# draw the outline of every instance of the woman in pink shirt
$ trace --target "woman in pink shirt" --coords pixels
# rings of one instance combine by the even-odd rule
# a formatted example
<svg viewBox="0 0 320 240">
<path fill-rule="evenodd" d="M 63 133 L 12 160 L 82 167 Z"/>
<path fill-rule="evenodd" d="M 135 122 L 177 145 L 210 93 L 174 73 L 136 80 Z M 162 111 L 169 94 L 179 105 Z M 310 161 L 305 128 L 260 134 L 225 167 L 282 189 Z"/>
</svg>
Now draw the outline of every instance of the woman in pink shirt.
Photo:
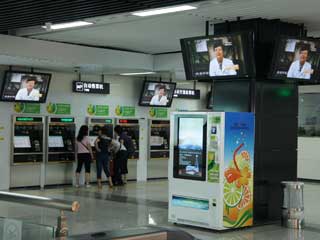
<svg viewBox="0 0 320 240">
<path fill-rule="evenodd" d="M 89 130 L 87 125 L 82 125 L 80 129 L 78 134 L 76 143 L 77 151 L 77 157 L 78 163 L 77 161 L 76 178 L 76 187 L 79 187 L 80 172 L 81 172 L 83 164 L 85 165 L 85 179 L 86 187 L 90 187 L 90 174 L 91 162 L 93 159 L 93 155 L 91 146 L 88 134 Z"/>
</svg>

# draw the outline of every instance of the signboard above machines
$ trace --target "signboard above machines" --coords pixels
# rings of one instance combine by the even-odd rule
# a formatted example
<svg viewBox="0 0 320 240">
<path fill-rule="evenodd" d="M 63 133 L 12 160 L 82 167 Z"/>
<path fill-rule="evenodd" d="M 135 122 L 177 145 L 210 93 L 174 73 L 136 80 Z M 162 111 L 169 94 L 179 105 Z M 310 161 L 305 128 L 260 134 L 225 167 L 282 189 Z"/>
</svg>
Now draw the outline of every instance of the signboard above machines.
<svg viewBox="0 0 320 240">
<path fill-rule="evenodd" d="M 108 83 L 96 82 L 92 82 L 76 80 L 77 81 L 73 81 L 73 92 L 80 93 L 84 93 L 101 94 L 110 94 L 110 84 Z"/>
<path fill-rule="evenodd" d="M 174 97 L 175 98 L 179 98 L 196 99 L 200 99 L 200 90 L 194 89 L 188 89 L 176 88 L 174 92 L 173 98 Z"/>
</svg>

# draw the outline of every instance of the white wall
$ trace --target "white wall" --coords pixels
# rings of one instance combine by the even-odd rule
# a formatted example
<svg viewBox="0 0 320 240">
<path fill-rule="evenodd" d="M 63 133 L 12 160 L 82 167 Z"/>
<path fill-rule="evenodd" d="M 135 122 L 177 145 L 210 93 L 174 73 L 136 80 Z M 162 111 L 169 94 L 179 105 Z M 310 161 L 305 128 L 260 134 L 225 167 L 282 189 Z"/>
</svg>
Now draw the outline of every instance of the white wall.
<svg viewBox="0 0 320 240">
<path fill-rule="evenodd" d="M 52 78 L 48 96 L 47 102 L 64 103 L 71 103 L 72 107 L 72 115 L 76 117 L 76 122 L 78 127 L 85 122 L 86 115 L 86 109 L 88 104 L 106 104 L 110 106 L 110 117 L 116 117 L 114 110 L 117 105 L 121 105 L 136 106 L 136 116 L 140 118 L 148 118 L 149 108 L 147 107 L 138 107 L 138 101 L 143 81 L 143 78 L 134 78 L 115 76 L 105 77 L 105 81 L 111 83 L 111 94 L 106 96 L 102 95 L 85 95 L 72 93 L 72 81 L 76 79 L 76 75 L 71 73 L 57 72 L 52 72 Z M 11 140 L 10 136 L 11 132 L 11 115 L 14 114 L 13 107 L 13 103 L 0 102 L 0 127 L 3 123 L 5 127 L 4 132 L 0 132 L 0 136 L 5 135 L 5 141 L 0 142 L 0 167 L 0 189 L 5 189 L 9 188 L 10 178 L 9 174 L 10 170 L 10 148 Z M 188 110 L 196 110 L 205 109 L 206 103 L 207 84 L 201 83 L 203 84 L 197 84 L 197 88 L 201 90 L 201 100 L 195 100 L 175 99 L 171 108 L 170 111 L 173 111 L 177 109 Z M 83 75 L 81 80 L 96 81 L 100 81 L 100 75 Z M 178 82 L 178 87 L 187 88 L 192 88 L 194 83 L 184 81 L 182 82 Z M 4 66 L 0 67 L 0 85 L 2 82 L 3 71 L 8 68 Z M 45 110 L 46 104 L 42 104 L 41 110 L 41 114 L 48 115 Z"/>
<path fill-rule="evenodd" d="M 298 137 L 298 178 L 317 180 L 320 180 L 320 174 L 318 170 L 320 161 L 320 137 Z M 320 93 L 320 85 L 311 85 L 309 86 L 299 86 L 299 93 Z"/>
</svg>

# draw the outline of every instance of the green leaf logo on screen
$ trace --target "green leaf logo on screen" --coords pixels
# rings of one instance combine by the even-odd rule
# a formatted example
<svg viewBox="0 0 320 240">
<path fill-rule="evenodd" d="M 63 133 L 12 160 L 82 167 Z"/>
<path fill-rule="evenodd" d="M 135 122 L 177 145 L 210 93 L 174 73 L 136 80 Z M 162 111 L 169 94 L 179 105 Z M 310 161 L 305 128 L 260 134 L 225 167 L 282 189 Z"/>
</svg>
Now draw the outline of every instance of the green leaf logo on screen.
<svg viewBox="0 0 320 240">
<path fill-rule="evenodd" d="M 17 113 L 22 113 L 24 111 L 25 105 L 24 103 L 15 103 L 14 106 L 14 111 Z"/>
<path fill-rule="evenodd" d="M 149 113 L 150 117 L 155 117 L 156 113 L 156 109 L 154 108 L 150 108 Z"/>
<path fill-rule="evenodd" d="M 122 107 L 118 105 L 115 110 L 115 114 L 118 116 L 121 116 L 122 114 Z"/>
<path fill-rule="evenodd" d="M 90 104 L 91 105 L 88 105 L 87 109 L 87 113 L 90 115 L 94 115 L 95 113 L 96 107 L 94 105 Z"/>
<path fill-rule="evenodd" d="M 56 107 L 57 109 L 56 104 L 50 102 L 47 106 L 46 108 L 48 113 L 52 114 L 56 112 Z"/>
</svg>

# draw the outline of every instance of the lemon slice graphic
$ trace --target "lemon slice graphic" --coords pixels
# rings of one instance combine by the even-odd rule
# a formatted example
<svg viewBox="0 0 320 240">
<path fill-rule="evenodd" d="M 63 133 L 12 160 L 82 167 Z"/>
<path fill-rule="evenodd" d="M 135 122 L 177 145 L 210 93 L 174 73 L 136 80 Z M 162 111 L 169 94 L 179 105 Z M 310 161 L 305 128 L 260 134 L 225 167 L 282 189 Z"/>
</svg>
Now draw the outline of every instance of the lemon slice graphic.
<svg viewBox="0 0 320 240">
<path fill-rule="evenodd" d="M 242 185 L 240 188 L 237 187 L 235 182 L 230 183 L 226 182 L 224 184 L 224 201 L 227 206 L 231 208 L 232 208 L 238 205 L 242 198 L 243 194 L 243 189 Z"/>
</svg>

